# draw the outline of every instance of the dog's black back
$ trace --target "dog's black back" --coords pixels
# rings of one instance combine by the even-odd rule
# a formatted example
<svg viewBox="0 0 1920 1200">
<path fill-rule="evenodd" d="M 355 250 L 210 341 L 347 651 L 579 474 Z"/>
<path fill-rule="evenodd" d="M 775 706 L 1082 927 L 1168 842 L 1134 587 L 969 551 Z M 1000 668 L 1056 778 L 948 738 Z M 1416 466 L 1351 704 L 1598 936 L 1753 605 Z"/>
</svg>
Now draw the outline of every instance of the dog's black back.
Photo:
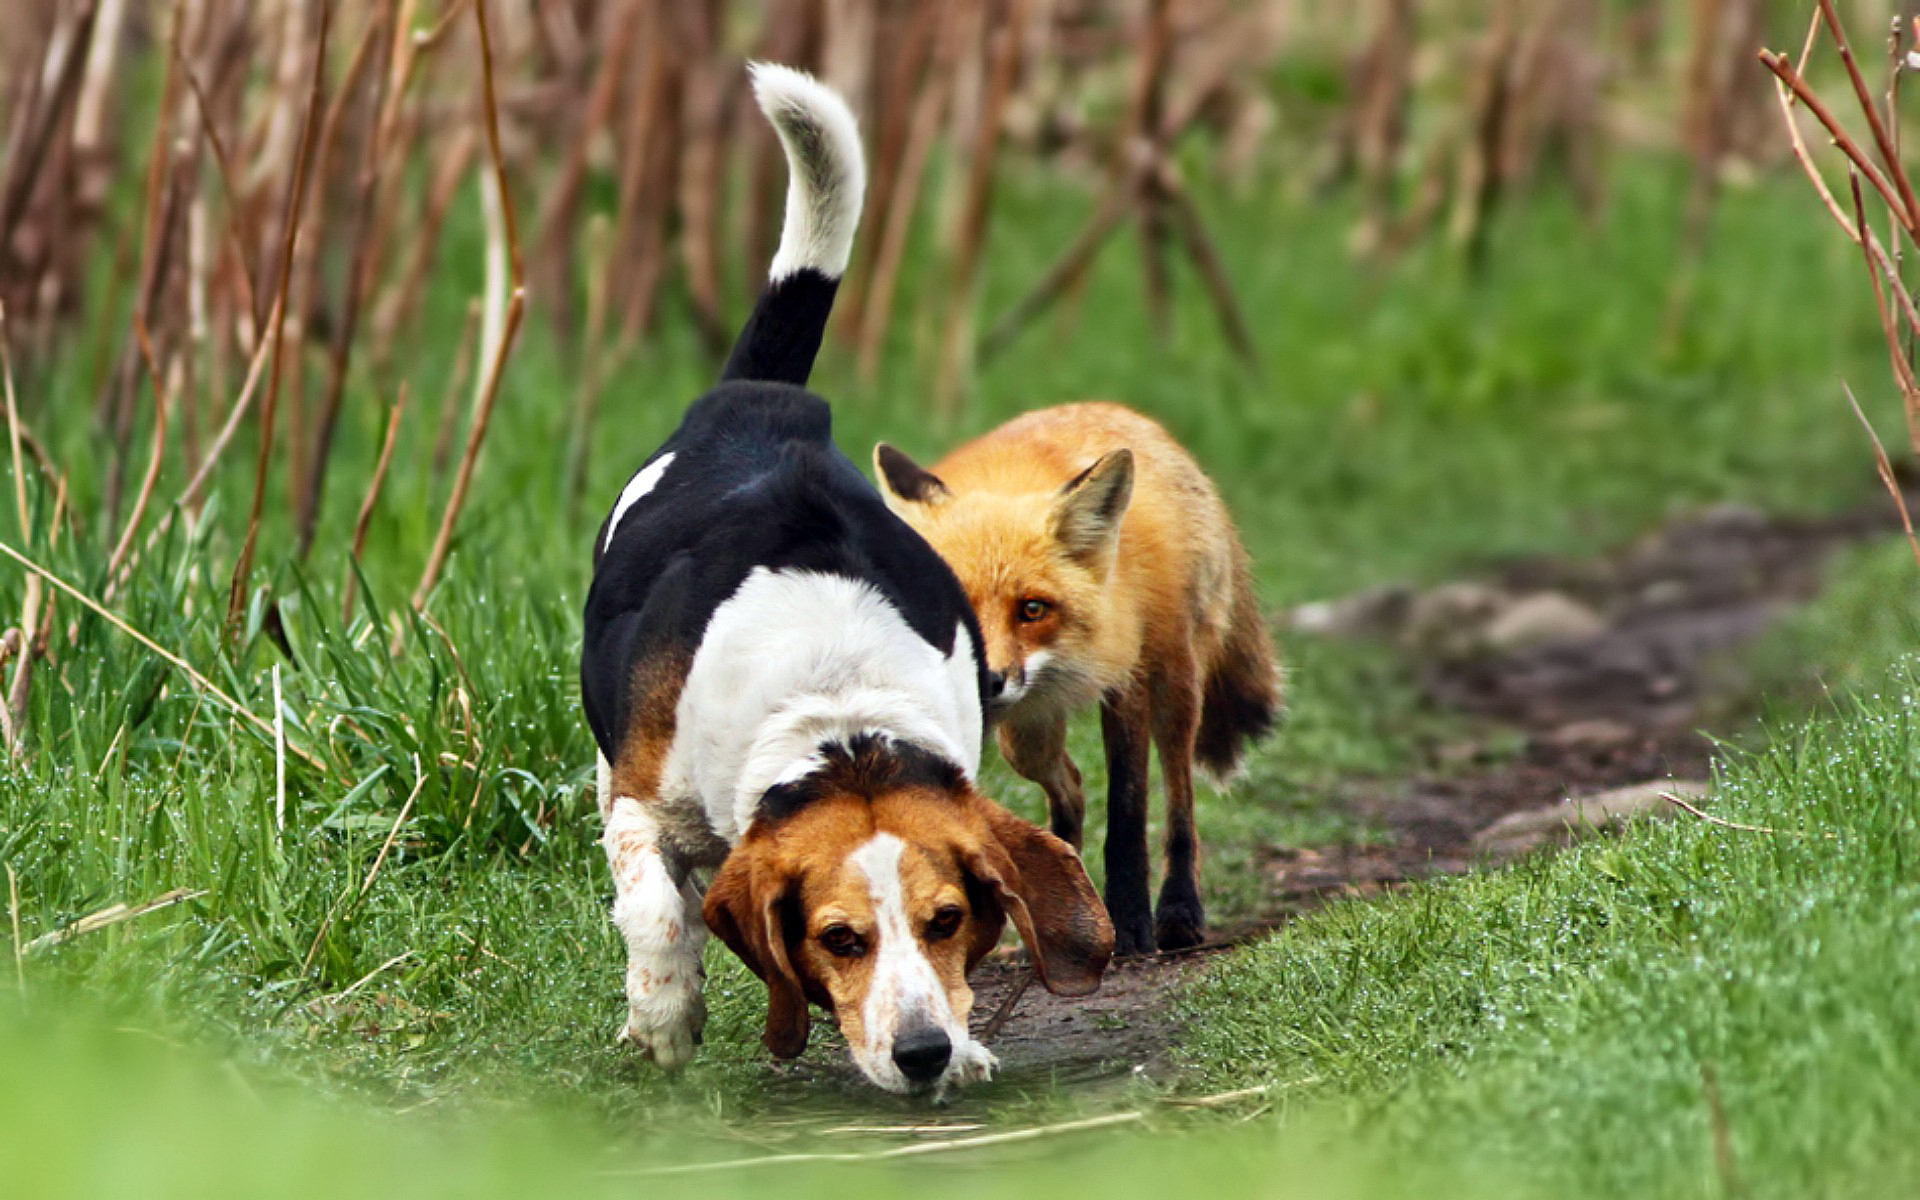
<svg viewBox="0 0 1920 1200">
<path fill-rule="evenodd" d="M 710 619 L 756 567 L 812 571 L 864 581 L 881 594 L 922 639 L 948 655 L 960 627 L 980 645 L 972 609 L 950 568 L 924 540 L 888 510 L 875 488 L 832 441 L 830 409 L 824 400 L 790 383 L 732 379 L 692 404 L 679 428 L 647 462 L 673 457 L 653 488 L 602 527 L 596 542 L 596 571 L 586 604 L 582 684 L 590 726 L 603 754 L 612 760 L 629 721 L 633 665 L 659 655 L 693 655 Z M 804 301 L 780 300 L 778 287 L 769 291 L 742 336 L 806 342 L 808 327 L 823 327 L 832 292 L 806 288 Z"/>
</svg>

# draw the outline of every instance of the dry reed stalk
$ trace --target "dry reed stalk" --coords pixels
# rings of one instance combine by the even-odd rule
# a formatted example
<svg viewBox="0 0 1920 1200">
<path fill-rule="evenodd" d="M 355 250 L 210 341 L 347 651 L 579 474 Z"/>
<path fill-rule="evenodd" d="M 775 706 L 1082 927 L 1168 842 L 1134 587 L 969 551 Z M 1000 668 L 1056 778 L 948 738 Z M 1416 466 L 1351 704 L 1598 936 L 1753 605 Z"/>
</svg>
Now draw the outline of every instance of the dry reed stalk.
<svg viewBox="0 0 1920 1200">
<path fill-rule="evenodd" d="M 372 358 L 377 371 L 391 362 L 393 345 L 405 326 L 409 314 L 416 312 L 431 271 L 440 239 L 441 229 L 461 183 L 465 180 L 479 141 L 468 128 L 455 131 L 422 200 L 422 217 L 411 237 L 411 254 L 399 281 L 385 293 L 376 308 L 374 320 L 375 347 Z"/>
<path fill-rule="evenodd" d="M 1490 222 L 1502 196 L 1501 152 L 1512 107 L 1512 67 L 1517 40 L 1518 0 L 1499 0 L 1492 32 L 1486 38 L 1479 66 L 1472 83 L 1469 110 L 1470 135 L 1459 162 L 1448 232 L 1450 244 L 1459 249 L 1472 269 L 1485 267 Z"/>
<path fill-rule="evenodd" d="M 477 297 L 468 303 L 461 336 L 452 361 L 454 365 L 440 398 L 436 431 L 431 453 L 431 471 L 436 488 L 448 465 L 459 408 L 459 396 L 466 390 L 473 363 L 476 359 L 475 348 L 481 321 L 481 303 Z"/>
<path fill-rule="evenodd" d="M 951 427 L 972 368 L 973 316 L 977 300 L 978 263 L 990 213 L 994 164 L 999 152 L 1007 106 L 1020 66 L 1020 54 L 1029 5 L 1025 0 L 1011 0 L 990 41 L 991 64 L 961 204 L 957 213 L 949 286 L 950 301 L 934 388 L 937 413 Z M 1155 0 L 1156 9 L 1166 0 Z"/>
<path fill-rule="evenodd" d="M 572 247 L 566 242 L 578 215 L 580 194 L 586 177 L 594 142 L 607 126 L 645 13 L 646 0 L 624 0 L 614 20 L 611 38 L 597 68 L 580 122 L 578 135 L 571 141 L 559 172 L 536 219 L 534 263 L 555 264 L 545 288 L 556 300 L 552 306 L 558 331 L 564 337 L 568 331 L 571 300 L 571 270 L 560 270 L 559 264 L 572 262 Z M 601 259 L 590 254 L 585 261 L 598 264 Z M 604 272 L 594 271 L 593 279 L 603 279 Z"/>
<path fill-rule="evenodd" d="M 925 76 L 933 55 L 935 35 L 941 25 L 942 5 L 916 5 L 900 42 L 883 57 L 894 65 L 878 107 L 874 137 L 876 152 L 866 210 L 882 228 L 891 220 L 897 186 L 919 96 L 925 88 L 936 85 Z M 875 237 L 857 239 L 857 257 L 842 285 L 833 320 L 843 335 L 857 339 L 864 326 L 864 315 L 877 261 Z"/>
<path fill-rule="evenodd" d="M 237 637 L 246 607 L 249 580 L 256 548 L 274 442 L 273 433 L 284 362 L 284 338 L 290 315 L 287 310 L 296 243 L 306 192 L 306 178 L 313 152 L 317 118 L 324 87 L 326 53 L 333 0 L 320 0 L 320 17 L 314 53 L 312 75 L 297 158 L 287 194 L 277 281 L 276 318 L 266 340 L 271 347 L 271 369 L 260 416 L 259 451 L 256 462 L 255 484 L 246 530 L 231 580 L 225 637 L 230 642 Z"/>
<path fill-rule="evenodd" d="M 258 340 L 249 362 L 247 373 L 238 396 L 229 411 L 225 422 L 175 503 L 173 508 L 195 511 L 202 491 L 210 480 L 212 472 L 229 446 L 250 406 L 273 350 L 273 341 L 269 336 Z M 275 297 L 274 306 L 268 315 L 268 329 L 280 326 L 285 295 Z"/>
<path fill-rule="evenodd" d="M 607 312 L 607 273 L 597 271 L 589 278 L 581 382 L 576 392 L 567 461 L 567 515 L 570 523 L 577 518 L 585 494 L 597 415 L 604 388 L 604 374 L 609 357 L 603 335 Z M 585 237 L 586 261 L 596 262 L 605 256 L 611 228 L 604 216 L 596 214 L 589 222 Z"/>
<path fill-rule="evenodd" d="M 707 349 L 716 358 L 724 355 L 731 336 L 722 307 L 719 215 L 724 189 L 725 165 L 721 150 L 729 97 L 734 91 L 723 78 L 717 57 L 721 17 L 714 0 L 702 0 L 699 4 L 675 6 L 680 13 L 681 42 L 686 54 L 683 131 L 678 140 L 683 152 L 676 199 L 680 226 L 674 238 L 679 244 L 692 317 Z"/>
<path fill-rule="evenodd" d="M 387 20 L 394 22 L 394 33 L 385 39 L 387 58 L 377 73 L 372 90 L 372 136 L 363 156 L 349 241 L 352 247 L 340 310 L 330 338 L 327 387 L 314 440 L 313 460 L 296 511 L 298 559 L 303 561 L 311 551 L 362 305 L 372 282 L 372 218 L 384 163 L 385 137 L 390 125 L 385 119 L 386 89 L 391 76 L 392 56 L 402 31 L 390 0 L 384 6 Z"/>
<path fill-rule="evenodd" d="M 678 185 L 680 157 L 678 118 L 683 75 L 672 46 L 673 32 L 665 8 L 653 9 L 639 99 L 626 142 L 613 254 L 607 267 L 613 274 L 608 293 L 622 310 L 621 339 L 630 342 L 650 329 L 659 286 L 665 274 L 667 226 Z"/>
<path fill-rule="evenodd" d="M 858 368 L 862 377 L 871 380 L 877 372 L 880 352 L 891 320 L 895 292 L 920 191 L 941 121 L 953 87 L 952 41 L 955 27 L 954 7 L 942 5 L 940 22 L 933 34 L 927 81 L 916 97 L 899 159 L 900 164 L 892 200 L 879 215 L 881 225 L 875 232 L 876 249 L 861 303 Z"/>
<path fill-rule="evenodd" d="M 492 53 L 486 15 L 486 0 L 476 0 L 473 6 L 480 43 L 485 124 L 493 165 L 489 206 L 488 309 L 494 308 L 502 291 L 511 284 L 499 324 L 483 319 L 483 328 L 496 327 L 495 340 L 489 345 L 483 336 L 483 353 L 490 350 L 487 370 L 481 381 L 467 445 L 426 567 L 413 598 L 414 609 L 422 611 L 449 553 L 453 534 L 485 436 L 506 363 L 524 312 L 524 273 L 515 215 L 500 138 Z"/>
<path fill-rule="evenodd" d="M 1115 157 L 1116 171 L 1123 171 L 1128 157 L 1136 153 L 1157 158 L 1162 151 L 1155 143 L 1164 115 L 1166 81 L 1171 63 L 1173 33 L 1171 0 L 1149 0 L 1139 64 L 1130 91 L 1128 111 Z M 1150 329 L 1156 339 L 1164 344 L 1171 330 L 1171 308 L 1167 245 L 1170 233 L 1160 184 L 1161 170 L 1151 169 L 1142 174 L 1139 216 L 1144 291 Z"/>
<path fill-rule="evenodd" d="M 1405 144 L 1412 85 L 1412 59 L 1417 30 L 1413 0 L 1378 0 L 1376 25 L 1356 68 L 1358 101 L 1351 118 L 1352 159 L 1364 198 L 1363 218 L 1354 235 L 1354 249 L 1363 256 L 1372 256 L 1384 246 L 1395 208 L 1397 172 Z"/>
<path fill-rule="evenodd" d="M 1258 356 L 1252 333 L 1234 293 L 1224 260 L 1207 231 L 1192 197 L 1168 163 L 1163 167 L 1158 187 L 1172 215 L 1173 226 L 1196 269 L 1230 347 L 1247 367 L 1258 370 Z"/>
<path fill-rule="evenodd" d="M 371 520 L 388 473 L 397 442 L 397 437 L 408 396 L 408 385 L 403 380 L 390 412 L 386 430 L 373 473 L 356 519 L 351 548 L 351 562 L 356 565 L 361 559 Z M 347 574 L 342 615 L 342 626 L 350 624 L 355 603 L 358 577 L 357 571 L 350 568 Z"/>
<path fill-rule="evenodd" d="M 177 45 L 173 50 L 182 79 L 194 97 L 202 134 L 212 151 L 228 212 L 228 237 L 234 254 L 242 267 L 238 278 L 243 291 L 242 308 L 252 318 L 257 318 L 258 308 L 253 289 L 257 271 L 249 246 L 252 235 L 246 224 L 246 208 L 238 192 L 231 160 L 214 121 L 213 108 L 191 64 L 181 57 Z"/>
<path fill-rule="evenodd" d="M 0 248 L 11 246 L 18 223 L 25 213 L 56 131 L 61 127 L 83 80 L 98 8 L 97 0 L 84 0 L 61 40 L 57 28 L 47 47 L 47 65 L 42 74 L 53 81 L 43 106 L 37 102 L 23 106 L 20 132 L 9 138 L 8 169 L 4 181 L 0 181 Z M 57 50 L 61 55 L 57 67 L 50 56 Z"/>
<path fill-rule="evenodd" d="M 382 0 L 382 10 L 369 17 L 325 109 L 309 175 L 313 196 L 296 249 L 293 290 L 284 353 L 294 368 L 287 379 L 284 397 L 285 462 L 290 511 L 294 514 L 297 558 L 303 560 L 310 546 L 312 525 L 317 518 L 319 484 L 313 477 L 314 464 L 325 457 L 318 440 L 322 431 L 330 434 L 337 417 L 338 396 L 333 396 L 335 410 L 329 415 L 326 396 L 312 430 L 307 419 L 307 372 L 304 367 L 308 320 L 324 311 L 319 295 L 323 282 L 319 261 L 322 248 L 332 241 L 330 195 L 343 174 L 335 165 L 350 104 L 356 99 L 376 45 L 390 47 L 391 39 L 383 36 L 386 0 Z M 329 343 L 330 387 L 334 381 L 330 368 L 341 367 L 337 382 L 344 389 L 344 364 L 338 360 L 340 320 L 329 320 L 334 336 Z M 376 88 L 384 85 L 386 70 L 375 70 Z M 377 123 L 381 103 L 375 95 L 372 120 Z M 356 276 L 350 271 L 345 284 L 350 297 Z"/>
<path fill-rule="evenodd" d="M 167 444 L 166 432 L 171 405 L 168 386 L 157 361 L 144 319 L 136 313 L 135 330 L 143 360 L 150 376 L 155 400 L 155 414 L 148 463 L 133 507 L 109 558 L 106 574 L 108 582 L 102 598 L 109 603 L 113 600 L 116 579 L 132 548 L 158 480 Z"/>
<path fill-rule="evenodd" d="M 166 39 L 173 51 L 168 60 L 148 161 L 143 207 L 141 264 L 135 306 L 136 319 L 150 325 L 171 268 L 173 235 L 184 180 L 175 163 L 172 145 L 180 73 L 178 67 L 184 6 L 175 4 Z M 106 483 L 104 507 L 110 522 L 119 511 L 131 443 L 141 354 L 136 338 L 129 334 L 121 338 L 121 347 L 108 389 L 101 396 L 97 416 L 112 427 L 114 452 Z"/>
<path fill-rule="evenodd" d="M 24 724 L 24 705 L 16 706 L 11 699 L 15 693 L 24 694 L 30 674 L 36 631 L 34 620 L 41 606 L 37 581 L 30 577 L 26 588 L 21 625 L 7 634 L 15 640 L 20 662 L 8 702 L 0 708 L 0 718 L 4 718 L 4 728 L 0 733 L 9 752 L 17 756 L 21 750 L 21 730 Z M 0 384 L 3 388 L 18 521 L 22 539 L 30 540 L 32 535 L 30 511 L 26 490 L 20 419 L 12 365 L 4 303 L 0 301 Z"/>
</svg>

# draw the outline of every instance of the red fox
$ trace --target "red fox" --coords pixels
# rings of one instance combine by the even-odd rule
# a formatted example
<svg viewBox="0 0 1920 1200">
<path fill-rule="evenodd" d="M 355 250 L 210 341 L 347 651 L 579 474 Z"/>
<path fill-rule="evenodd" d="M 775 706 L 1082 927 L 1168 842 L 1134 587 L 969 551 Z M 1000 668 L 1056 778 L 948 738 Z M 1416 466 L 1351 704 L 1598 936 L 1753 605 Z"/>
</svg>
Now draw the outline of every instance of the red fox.
<svg viewBox="0 0 1920 1200">
<path fill-rule="evenodd" d="M 1098 699 L 1109 775 L 1105 897 L 1120 954 L 1198 945 L 1204 932 L 1192 785 L 1194 763 L 1217 779 L 1233 772 L 1247 743 L 1271 729 L 1282 703 L 1280 674 L 1252 584 L 1249 560 L 1218 491 L 1189 454 L 1156 422 L 1117 404 L 1085 403 L 1034 411 L 964 445 L 928 471 L 885 443 L 875 449 L 876 474 L 886 503 L 937 549 L 960 577 L 983 630 L 989 673 L 988 691 L 1003 753 L 1013 769 L 1045 789 L 1053 832 L 1079 850 L 1086 806 L 1079 772 L 1066 751 L 1066 724 L 1071 713 Z M 1149 740 L 1158 749 L 1167 801 L 1166 872 L 1157 907 L 1150 908 L 1147 809 Z"/>
</svg>

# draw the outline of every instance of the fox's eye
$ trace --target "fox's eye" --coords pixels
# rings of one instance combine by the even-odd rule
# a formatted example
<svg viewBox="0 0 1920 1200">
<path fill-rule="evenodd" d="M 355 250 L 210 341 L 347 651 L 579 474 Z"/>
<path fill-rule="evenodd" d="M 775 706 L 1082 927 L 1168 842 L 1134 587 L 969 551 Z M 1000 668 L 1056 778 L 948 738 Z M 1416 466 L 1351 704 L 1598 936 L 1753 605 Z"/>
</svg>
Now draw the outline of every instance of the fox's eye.
<svg viewBox="0 0 1920 1200">
<path fill-rule="evenodd" d="M 842 924 L 836 924 L 827 928 L 819 934 L 818 939 L 824 948 L 830 953 L 838 957 L 861 957 L 867 949 L 864 939 L 850 927 Z"/>
<path fill-rule="evenodd" d="M 1045 618 L 1052 610 L 1052 605 L 1044 600 L 1036 598 L 1027 598 L 1021 602 L 1018 608 L 1018 616 L 1021 621 L 1027 623 L 1037 622 Z"/>
<path fill-rule="evenodd" d="M 926 928 L 926 940 L 931 941 L 947 940 L 956 934 L 965 918 L 965 911 L 958 906 L 948 905 L 938 910 Z"/>
</svg>

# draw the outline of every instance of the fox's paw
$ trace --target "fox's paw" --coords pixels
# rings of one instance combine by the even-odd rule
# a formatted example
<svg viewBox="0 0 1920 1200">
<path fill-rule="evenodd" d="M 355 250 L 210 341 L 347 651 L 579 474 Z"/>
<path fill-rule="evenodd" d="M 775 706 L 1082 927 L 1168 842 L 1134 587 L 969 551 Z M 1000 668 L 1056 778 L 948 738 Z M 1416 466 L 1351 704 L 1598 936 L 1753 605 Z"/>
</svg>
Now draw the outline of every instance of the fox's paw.
<svg viewBox="0 0 1920 1200">
<path fill-rule="evenodd" d="M 1140 957 L 1153 954 L 1155 947 L 1153 924 L 1149 913 L 1143 912 L 1127 918 L 1113 913 L 1115 933 L 1114 958 Z"/>
<path fill-rule="evenodd" d="M 1173 951 L 1187 949 L 1201 944 L 1204 938 L 1205 919 L 1203 909 L 1197 900 L 1173 900 L 1163 897 L 1156 913 L 1154 931 L 1155 944 L 1160 951 Z"/>
</svg>

